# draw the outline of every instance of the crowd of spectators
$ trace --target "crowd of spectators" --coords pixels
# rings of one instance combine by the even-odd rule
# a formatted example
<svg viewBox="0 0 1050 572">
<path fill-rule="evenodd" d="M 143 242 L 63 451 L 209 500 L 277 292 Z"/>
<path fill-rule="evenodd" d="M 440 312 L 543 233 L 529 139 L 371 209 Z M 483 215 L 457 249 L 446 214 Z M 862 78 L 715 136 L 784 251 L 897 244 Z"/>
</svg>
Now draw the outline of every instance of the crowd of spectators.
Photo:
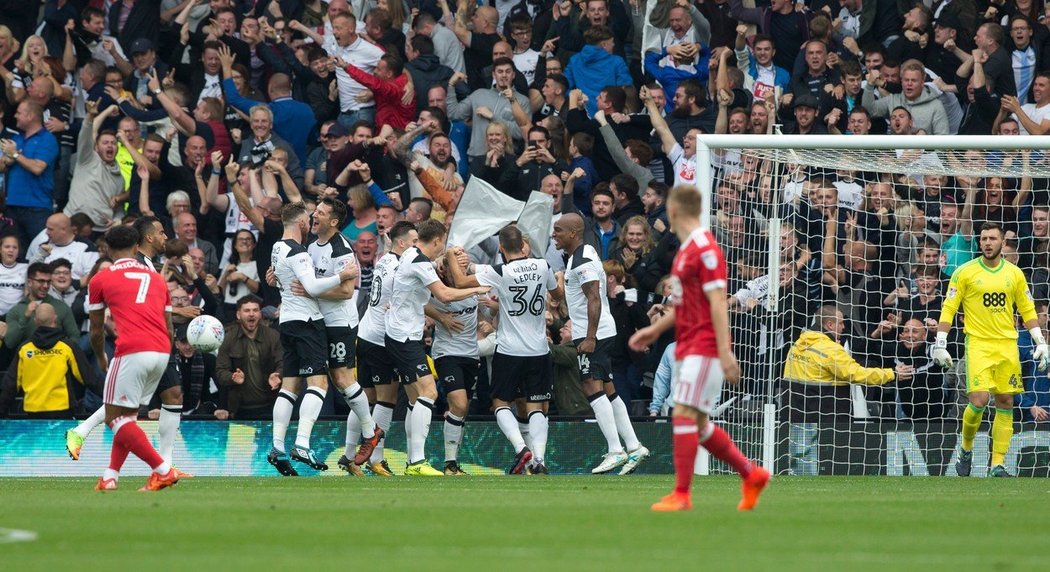
<svg viewBox="0 0 1050 572">
<path fill-rule="evenodd" d="M 230 325 L 217 359 L 197 353 L 178 335 L 187 412 L 225 418 L 266 418 L 277 393 L 279 294 L 264 281 L 272 246 L 280 237 L 280 205 L 331 197 L 347 202 L 352 214 L 343 232 L 353 241 L 361 270 L 359 305 L 367 303 L 374 262 L 391 247 L 385 233 L 398 221 L 453 220 L 466 185 L 473 176 L 522 201 L 536 190 L 555 197 L 555 216 L 576 211 L 585 217 L 584 238 L 604 259 L 610 305 L 620 331 L 614 363 L 617 393 L 646 403 L 635 412 L 665 414 L 670 374 L 668 338 L 641 354 L 627 349 L 629 335 L 662 312 L 670 265 L 678 246 L 662 205 L 670 186 L 696 183 L 695 135 L 793 133 L 1042 135 L 1050 132 L 1050 16 L 1037 0 L 848 0 L 811 2 L 719 0 L 455 0 L 329 0 L 50 0 L 5 3 L 0 18 L 0 186 L 4 196 L 0 254 L 0 308 L 5 364 L 42 327 L 86 353 L 84 291 L 91 275 L 111 262 L 100 236 L 106 228 L 154 215 L 166 232 L 154 237 L 180 325 L 205 312 Z M 905 382 L 869 389 L 871 415 L 918 419 L 952 416 L 961 374 L 924 367 L 947 276 L 976 253 L 972 231 L 988 220 L 1008 228 L 1007 258 L 1020 264 L 1032 282 L 1044 323 L 1050 295 L 1047 181 L 1025 177 L 913 176 L 775 165 L 744 151 L 717 155 L 713 225 L 729 262 L 731 325 L 745 375 L 739 404 L 762 401 L 802 329 L 824 327 L 812 318 L 820 306 L 836 305 L 843 315 L 841 338 L 861 365 L 888 368 L 904 362 L 921 372 Z M 565 308 L 552 303 L 547 317 L 555 365 L 555 414 L 579 415 L 588 411 L 575 367 Z M 94 371 L 67 377 L 66 406 L 28 413 L 67 415 L 93 406 Z M 1025 416 L 1041 421 L 1050 417 L 1047 377 L 1026 366 Z M 775 232 L 780 237 L 779 309 L 769 313 L 768 244 Z M 999 167 L 1044 159 L 1035 153 L 959 154 L 958 164 L 994 159 Z M 478 335 L 491 353 L 495 299 L 483 299 Z M 475 262 L 494 263 L 499 254 L 489 240 L 470 251 Z M 472 414 L 487 412 L 485 367 Z M 3 415 L 16 390 L 12 381 L 0 400 Z M 556 269 L 564 268 L 564 253 L 545 253 Z"/>
</svg>

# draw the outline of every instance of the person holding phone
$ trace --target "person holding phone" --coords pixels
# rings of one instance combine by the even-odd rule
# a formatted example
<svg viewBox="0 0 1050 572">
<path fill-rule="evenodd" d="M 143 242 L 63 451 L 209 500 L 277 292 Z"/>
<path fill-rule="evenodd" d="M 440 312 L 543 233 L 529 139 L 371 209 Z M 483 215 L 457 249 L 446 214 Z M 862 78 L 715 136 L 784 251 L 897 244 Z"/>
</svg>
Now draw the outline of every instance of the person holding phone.
<svg viewBox="0 0 1050 572">
<path fill-rule="evenodd" d="M 507 165 L 500 178 L 496 187 L 518 200 L 527 200 L 532 191 L 541 191 L 543 179 L 552 174 L 560 177 L 569 170 L 567 165 L 555 157 L 552 153 L 550 132 L 546 128 L 537 125 L 528 130 L 525 149 L 514 162 Z"/>
</svg>

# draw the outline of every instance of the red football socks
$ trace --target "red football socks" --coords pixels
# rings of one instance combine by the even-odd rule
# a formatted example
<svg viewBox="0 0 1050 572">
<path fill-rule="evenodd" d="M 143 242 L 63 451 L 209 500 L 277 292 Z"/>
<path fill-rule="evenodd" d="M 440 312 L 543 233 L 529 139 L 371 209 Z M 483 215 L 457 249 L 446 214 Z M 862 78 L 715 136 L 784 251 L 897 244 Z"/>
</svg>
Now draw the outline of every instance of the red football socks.
<svg viewBox="0 0 1050 572">
<path fill-rule="evenodd" d="M 141 459 L 149 466 L 154 469 L 162 465 L 165 461 L 153 447 L 146 435 L 135 421 L 130 421 L 117 428 L 113 439 L 114 451 L 119 447 L 131 452 Z M 124 457 L 128 456 L 126 451 Z M 113 458 L 111 455 L 111 464 Z"/>
<path fill-rule="evenodd" d="M 118 472 L 120 471 L 129 453 L 128 449 L 118 444 L 114 438 L 111 450 L 111 459 L 109 465 L 109 469 Z"/>
<path fill-rule="evenodd" d="M 689 494 L 699 443 L 699 437 L 696 422 L 690 419 L 675 416 L 672 420 L 673 426 L 673 460 L 675 469 L 676 483 L 675 492 Z"/>
<path fill-rule="evenodd" d="M 726 432 L 718 426 L 709 421 L 705 431 L 708 435 L 701 443 L 713 456 L 731 466 L 742 478 L 746 478 L 750 475 L 752 468 L 750 461 L 743 455 Z M 677 448 L 675 452 L 677 468 Z"/>
</svg>

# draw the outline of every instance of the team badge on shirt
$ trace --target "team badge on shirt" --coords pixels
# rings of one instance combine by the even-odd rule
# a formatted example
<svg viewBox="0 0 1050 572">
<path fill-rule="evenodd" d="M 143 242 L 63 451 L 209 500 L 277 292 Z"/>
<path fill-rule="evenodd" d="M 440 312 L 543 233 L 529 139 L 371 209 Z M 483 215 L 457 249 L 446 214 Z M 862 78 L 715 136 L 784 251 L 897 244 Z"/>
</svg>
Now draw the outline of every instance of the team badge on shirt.
<svg viewBox="0 0 1050 572">
<path fill-rule="evenodd" d="M 706 251 L 701 254 L 701 258 L 703 262 L 705 267 L 709 270 L 715 270 L 718 265 L 718 258 L 714 251 Z"/>
</svg>

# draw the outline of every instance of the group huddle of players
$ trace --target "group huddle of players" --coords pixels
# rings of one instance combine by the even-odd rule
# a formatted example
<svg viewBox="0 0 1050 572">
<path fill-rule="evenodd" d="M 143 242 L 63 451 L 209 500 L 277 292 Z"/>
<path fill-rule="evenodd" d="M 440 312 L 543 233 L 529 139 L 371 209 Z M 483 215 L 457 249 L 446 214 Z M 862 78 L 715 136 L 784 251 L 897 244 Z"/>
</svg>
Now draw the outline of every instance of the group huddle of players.
<svg viewBox="0 0 1050 572">
<path fill-rule="evenodd" d="M 349 243 L 338 231 L 346 216 L 345 205 L 322 199 L 311 218 L 302 205 L 287 205 L 281 215 L 285 233 L 272 252 L 273 281 L 283 296 L 279 325 L 285 356 L 282 387 L 274 409 L 273 444 L 267 459 L 282 475 L 295 475 L 292 459 L 326 471 L 310 447 L 310 433 L 323 401 L 329 376 L 353 409 L 347 420 L 346 451 L 338 464 L 350 473 L 360 473 L 362 464 L 378 475 L 392 474 L 383 456 L 383 437 L 391 421 L 400 385 L 404 387 L 410 405 L 406 421 L 408 461 L 406 476 L 463 475 L 457 459 L 469 402 L 468 392 L 477 379 L 480 363 L 477 329 L 478 297 L 492 290 L 500 301 L 491 390 L 497 423 L 516 451 L 508 473 L 547 474 L 545 459 L 548 425 L 546 409 L 552 394 L 553 365 L 547 341 L 545 316 L 548 294 L 567 300 L 575 340 L 580 350 L 579 368 L 609 449 L 593 472 L 632 472 L 650 453 L 637 439 L 624 404 L 616 395 L 611 384 L 611 347 L 617 331 L 608 307 L 604 269 L 594 248 L 582 244 L 583 219 L 569 214 L 554 222 L 554 245 L 570 254 L 563 279 L 556 275 L 544 259 L 530 257 L 528 243 L 516 225 L 506 226 L 498 235 L 503 263 L 495 266 L 472 264 L 461 247 L 446 248 L 446 228 L 436 221 L 398 223 L 389 230 L 390 251 L 376 262 L 366 311 L 359 317 L 354 300 L 357 270 Z M 437 395 L 436 369 L 450 404 L 444 422 L 446 463 L 442 471 L 427 462 L 425 447 Z M 296 441 L 290 453 L 285 448 L 285 434 L 304 378 L 307 387 L 301 403 Z M 435 321 L 430 367 L 423 339 L 426 315 Z M 303 247 L 309 230 L 317 239 Z M 513 408 L 528 421 L 520 426 Z"/>
</svg>

